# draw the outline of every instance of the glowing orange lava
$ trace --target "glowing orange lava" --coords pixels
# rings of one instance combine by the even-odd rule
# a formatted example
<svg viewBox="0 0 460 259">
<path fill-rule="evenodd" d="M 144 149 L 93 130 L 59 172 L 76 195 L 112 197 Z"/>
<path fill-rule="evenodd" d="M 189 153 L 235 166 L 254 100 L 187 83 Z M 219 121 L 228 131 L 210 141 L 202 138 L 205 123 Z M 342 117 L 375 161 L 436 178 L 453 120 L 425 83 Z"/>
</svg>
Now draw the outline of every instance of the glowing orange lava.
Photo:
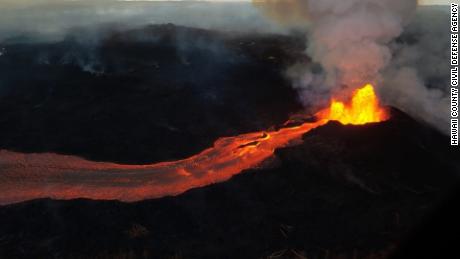
<svg viewBox="0 0 460 259">
<path fill-rule="evenodd" d="M 368 84 L 361 88 L 355 91 L 352 98 L 351 104 L 347 105 L 333 99 L 329 108 L 319 113 L 321 117 L 330 120 L 335 120 L 340 122 L 343 124 L 349 124 L 360 125 L 368 123 L 385 121 L 389 116 L 384 108 L 380 107 L 378 99 L 371 84 Z"/>
<path fill-rule="evenodd" d="M 349 106 L 339 102 L 333 101 L 330 108 L 320 111 L 317 115 L 318 121 L 279 129 L 275 131 L 250 133 L 231 137 L 226 137 L 218 139 L 213 146 L 198 154 L 182 160 L 144 165 L 125 165 L 103 162 L 93 162 L 74 156 L 47 153 L 41 154 L 23 154 L 0 149 L 0 204 L 12 203 L 37 198 L 49 197 L 57 199 L 87 198 L 96 199 L 114 199 L 126 201 L 133 201 L 178 194 L 195 187 L 199 187 L 226 180 L 244 170 L 258 166 L 262 162 L 273 155 L 275 149 L 286 146 L 294 141 L 299 141 L 303 134 L 332 120 L 338 120 L 343 123 L 361 124 L 382 121 L 387 117 L 383 109 L 379 107 L 377 98 L 374 93 L 372 86 L 367 85 L 355 93 Z"/>
</svg>

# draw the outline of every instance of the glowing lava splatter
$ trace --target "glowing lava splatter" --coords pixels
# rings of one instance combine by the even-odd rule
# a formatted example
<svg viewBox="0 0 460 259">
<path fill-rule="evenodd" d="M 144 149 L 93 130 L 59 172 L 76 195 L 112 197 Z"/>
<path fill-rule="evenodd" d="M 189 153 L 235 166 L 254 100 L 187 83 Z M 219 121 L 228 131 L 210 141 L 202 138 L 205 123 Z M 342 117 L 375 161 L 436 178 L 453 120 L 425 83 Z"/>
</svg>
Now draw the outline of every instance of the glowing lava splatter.
<svg viewBox="0 0 460 259">
<path fill-rule="evenodd" d="M 347 105 L 341 102 L 334 100 L 332 100 L 330 108 L 320 112 L 321 116 L 326 119 L 339 121 L 343 124 L 349 124 L 360 125 L 373 122 L 380 122 L 386 120 L 388 117 L 386 110 L 384 108 L 380 107 L 378 99 L 371 84 L 368 84 L 361 88 L 355 91 L 352 98 L 351 104 Z"/>
<path fill-rule="evenodd" d="M 226 180 L 246 169 L 255 167 L 265 160 L 273 155 L 275 149 L 285 146 L 299 139 L 305 133 L 332 120 L 338 120 L 345 124 L 363 124 L 369 122 L 377 122 L 386 119 L 384 111 L 378 105 L 377 99 L 373 91 L 372 86 L 368 85 L 355 93 L 350 107 L 333 100 L 331 107 L 318 113 L 316 122 L 302 124 L 298 126 L 282 128 L 276 131 L 248 133 L 232 137 L 226 137 L 218 139 L 213 146 L 196 155 L 182 160 L 144 165 L 124 165 L 112 163 L 88 161 L 78 157 L 46 153 L 42 154 L 24 154 L 2 150 L 0 152 L 0 204 L 12 203 L 36 198 L 49 197 L 59 199 L 86 198 L 97 199 L 116 199 L 126 201 L 132 201 L 178 194 L 195 187 L 199 187 Z"/>
</svg>

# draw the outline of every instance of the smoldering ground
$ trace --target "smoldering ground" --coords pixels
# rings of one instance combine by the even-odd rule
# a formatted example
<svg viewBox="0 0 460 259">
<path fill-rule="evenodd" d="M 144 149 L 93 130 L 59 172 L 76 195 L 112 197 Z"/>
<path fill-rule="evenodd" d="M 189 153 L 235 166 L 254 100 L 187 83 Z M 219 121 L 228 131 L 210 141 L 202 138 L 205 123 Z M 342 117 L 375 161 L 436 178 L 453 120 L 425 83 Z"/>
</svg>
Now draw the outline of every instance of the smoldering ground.
<svg viewBox="0 0 460 259">
<path fill-rule="evenodd" d="M 86 33 L 73 31 L 64 40 L 53 42 L 5 42 L 6 54 L 0 58 L 2 88 L 0 110 L 2 124 L 0 138 L 1 148 L 26 152 L 53 152 L 74 154 L 94 160 L 116 161 L 126 163 L 145 163 L 185 158 L 210 146 L 217 138 L 265 129 L 288 120 L 290 114 L 301 109 L 294 90 L 290 86 L 290 81 L 282 76 L 282 72 L 303 50 L 302 42 L 289 36 L 269 35 L 245 35 L 235 36 L 207 30 L 164 24 L 108 33 L 98 41 L 85 41 Z"/>
</svg>

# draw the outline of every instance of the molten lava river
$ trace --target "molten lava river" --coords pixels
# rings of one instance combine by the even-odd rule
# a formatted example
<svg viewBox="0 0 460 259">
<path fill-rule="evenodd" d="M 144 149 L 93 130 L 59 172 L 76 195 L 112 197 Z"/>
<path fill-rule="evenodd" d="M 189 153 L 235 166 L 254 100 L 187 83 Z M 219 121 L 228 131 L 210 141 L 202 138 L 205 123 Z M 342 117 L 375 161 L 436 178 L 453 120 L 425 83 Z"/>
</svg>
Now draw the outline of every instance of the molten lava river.
<svg viewBox="0 0 460 259">
<path fill-rule="evenodd" d="M 48 197 L 58 199 L 86 198 L 97 199 L 115 199 L 125 201 L 132 201 L 178 194 L 192 188 L 199 187 L 226 180 L 246 169 L 255 167 L 265 160 L 273 155 L 275 149 L 286 146 L 294 141 L 300 141 L 302 135 L 312 129 L 325 124 L 330 120 L 337 120 L 344 124 L 362 124 L 382 121 L 387 118 L 385 110 L 379 106 L 378 100 L 371 85 L 367 85 L 360 89 L 356 90 L 349 105 L 333 100 L 330 107 L 321 111 L 317 115 L 317 121 L 305 123 L 297 126 L 282 128 L 276 131 L 250 133 L 232 137 L 224 137 L 217 140 L 214 145 L 198 154 L 182 160 L 144 165 L 125 165 L 113 163 L 88 161 L 78 157 L 48 153 L 36 154 L 23 154 L 0 149 L 0 204 L 7 204 L 31 199 Z"/>
</svg>

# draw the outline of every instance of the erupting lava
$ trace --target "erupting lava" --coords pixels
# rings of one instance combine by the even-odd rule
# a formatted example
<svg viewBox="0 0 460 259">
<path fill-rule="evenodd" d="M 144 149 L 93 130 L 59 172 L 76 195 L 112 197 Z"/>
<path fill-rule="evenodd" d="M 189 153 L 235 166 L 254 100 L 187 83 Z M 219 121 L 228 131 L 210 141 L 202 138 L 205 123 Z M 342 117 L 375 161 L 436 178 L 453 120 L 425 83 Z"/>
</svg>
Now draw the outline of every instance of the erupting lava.
<svg viewBox="0 0 460 259">
<path fill-rule="evenodd" d="M 361 88 L 355 91 L 352 98 L 351 104 L 347 105 L 333 99 L 329 108 L 323 111 L 319 112 L 321 118 L 338 121 L 343 124 L 349 124 L 360 125 L 368 123 L 385 121 L 389 116 L 384 108 L 380 107 L 378 99 L 371 84 L 368 84 Z"/>
<path fill-rule="evenodd" d="M 275 149 L 286 146 L 293 141 L 299 140 L 303 134 L 332 120 L 337 120 L 345 124 L 362 124 L 370 122 L 378 122 L 387 119 L 385 111 L 379 107 L 378 101 L 371 85 L 367 85 L 356 91 L 352 99 L 351 105 L 346 105 L 340 102 L 332 101 L 331 107 L 322 111 L 317 114 L 318 121 L 306 123 L 296 126 L 282 128 L 276 131 L 248 133 L 233 137 L 226 137 L 218 139 L 213 146 L 198 154 L 182 160 L 145 165 L 123 165 L 112 163 L 88 161 L 74 156 L 51 154 L 23 154 L 2 150 L 0 152 L 0 204 L 10 203 L 37 198 L 48 197 L 60 199 L 82 198 L 103 199 L 116 199 L 126 201 L 132 201 L 178 194 L 192 188 L 198 187 L 226 180 L 246 169 L 255 167 L 268 158 L 272 156 Z"/>
</svg>

